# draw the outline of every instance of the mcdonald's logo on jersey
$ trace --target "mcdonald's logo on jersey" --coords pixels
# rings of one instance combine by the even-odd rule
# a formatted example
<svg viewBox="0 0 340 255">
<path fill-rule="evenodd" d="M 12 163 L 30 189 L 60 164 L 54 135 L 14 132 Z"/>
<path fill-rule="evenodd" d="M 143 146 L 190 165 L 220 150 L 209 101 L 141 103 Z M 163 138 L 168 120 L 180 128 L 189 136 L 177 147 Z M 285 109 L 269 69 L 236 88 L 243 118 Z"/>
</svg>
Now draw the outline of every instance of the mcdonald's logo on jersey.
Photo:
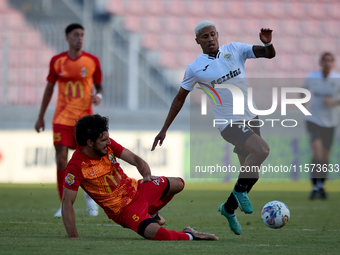
<svg viewBox="0 0 340 255">
<path fill-rule="evenodd" d="M 83 98 L 84 96 L 83 86 L 81 82 L 79 81 L 74 82 L 70 81 L 66 83 L 65 93 L 65 97 L 68 98 Z"/>
</svg>

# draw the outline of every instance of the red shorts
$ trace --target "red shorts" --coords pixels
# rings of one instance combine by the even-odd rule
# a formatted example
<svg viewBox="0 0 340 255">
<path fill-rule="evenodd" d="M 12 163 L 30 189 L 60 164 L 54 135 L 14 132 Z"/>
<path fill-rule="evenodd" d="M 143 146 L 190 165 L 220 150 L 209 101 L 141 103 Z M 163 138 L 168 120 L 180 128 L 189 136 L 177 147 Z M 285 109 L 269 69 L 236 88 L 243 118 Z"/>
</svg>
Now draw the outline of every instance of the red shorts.
<svg viewBox="0 0 340 255">
<path fill-rule="evenodd" d="M 158 179 L 154 181 L 141 184 L 140 183 L 141 180 L 138 181 L 138 189 L 137 198 L 133 202 L 123 209 L 121 216 L 122 216 L 120 222 L 116 222 L 125 228 L 129 228 L 133 230 L 138 234 L 138 227 L 141 222 L 146 219 L 151 218 L 150 213 L 157 213 L 151 211 L 155 207 L 160 207 L 164 202 L 159 201 L 164 192 L 168 186 L 168 179 L 163 176 Z"/>
<path fill-rule="evenodd" d="M 75 137 L 75 127 L 73 126 L 69 126 L 57 124 L 53 124 L 53 139 L 54 145 L 61 145 L 66 146 L 72 149 L 76 149 L 77 145 L 77 143 Z"/>
</svg>

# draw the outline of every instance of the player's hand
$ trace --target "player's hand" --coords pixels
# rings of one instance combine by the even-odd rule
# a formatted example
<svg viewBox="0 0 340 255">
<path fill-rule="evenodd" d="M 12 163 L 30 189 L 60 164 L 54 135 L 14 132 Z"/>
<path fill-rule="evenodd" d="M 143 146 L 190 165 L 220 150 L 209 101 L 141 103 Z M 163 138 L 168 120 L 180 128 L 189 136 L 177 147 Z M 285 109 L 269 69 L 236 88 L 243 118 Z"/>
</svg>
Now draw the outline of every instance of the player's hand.
<svg viewBox="0 0 340 255">
<path fill-rule="evenodd" d="M 91 102 L 96 106 L 100 104 L 101 100 L 102 99 L 98 96 L 96 95 L 98 94 L 93 94 L 89 95 L 91 96 Z"/>
<path fill-rule="evenodd" d="M 45 128 L 45 124 L 44 119 L 41 119 L 39 118 L 36 123 L 35 125 L 35 129 L 38 133 L 42 130 L 43 132 Z"/>
<path fill-rule="evenodd" d="M 152 152 L 156 147 L 158 145 L 158 141 L 160 146 L 161 146 L 166 136 L 166 132 L 162 131 L 160 131 L 160 133 L 155 137 L 153 145 L 151 149 Z"/>
<path fill-rule="evenodd" d="M 262 42 L 263 43 L 267 43 L 271 42 L 272 38 L 272 31 L 274 31 L 268 28 L 262 28 L 259 34 L 260 39 Z"/>
<path fill-rule="evenodd" d="M 153 181 L 158 179 L 160 177 L 156 176 L 148 175 L 150 176 L 147 176 L 143 177 L 142 181 L 140 182 L 141 184 L 146 183 L 150 181 Z"/>
<path fill-rule="evenodd" d="M 324 100 L 324 102 L 325 106 L 331 108 L 329 107 L 333 107 L 337 105 L 338 103 L 338 101 L 334 100 L 329 97 L 325 97 Z"/>
</svg>

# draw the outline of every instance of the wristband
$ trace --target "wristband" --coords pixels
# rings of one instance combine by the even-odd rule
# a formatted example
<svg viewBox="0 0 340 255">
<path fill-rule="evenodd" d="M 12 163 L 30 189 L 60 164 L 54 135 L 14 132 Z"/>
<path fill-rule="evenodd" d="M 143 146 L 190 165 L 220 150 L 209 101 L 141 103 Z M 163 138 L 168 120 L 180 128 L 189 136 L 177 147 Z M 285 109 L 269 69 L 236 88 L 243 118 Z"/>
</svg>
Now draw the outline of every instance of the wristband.
<svg viewBox="0 0 340 255">
<path fill-rule="evenodd" d="M 272 42 L 268 42 L 270 43 L 264 43 L 265 48 L 266 47 L 272 45 Z"/>
<path fill-rule="evenodd" d="M 103 95 L 100 93 L 98 93 L 95 95 L 101 99 L 103 98 Z"/>
</svg>

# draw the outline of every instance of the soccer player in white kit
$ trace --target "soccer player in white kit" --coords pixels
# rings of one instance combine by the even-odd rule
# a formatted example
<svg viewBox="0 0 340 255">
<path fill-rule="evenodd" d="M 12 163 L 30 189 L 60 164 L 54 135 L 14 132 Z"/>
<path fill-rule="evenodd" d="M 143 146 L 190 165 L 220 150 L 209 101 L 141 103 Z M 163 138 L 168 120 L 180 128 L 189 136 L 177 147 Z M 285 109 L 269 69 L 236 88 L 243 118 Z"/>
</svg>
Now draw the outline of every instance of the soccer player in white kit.
<svg viewBox="0 0 340 255">
<path fill-rule="evenodd" d="M 303 87 L 307 89 L 311 92 L 311 98 L 308 109 L 312 115 L 306 116 L 306 122 L 311 141 L 312 157 L 312 162 L 310 162 L 316 166 L 311 170 L 312 192 L 309 199 L 313 200 L 316 199 L 319 194 L 320 199 L 328 199 L 324 189 L 324 183 L 327 176 L 327 171 L 318 171 L 316 169 L 327 170 L 326 166 L 329 162 L 330 151 L 333 139 L 335 127 L 337 126 L 338 122 L 337 116 L 338 112 L 336 108 L 340 105 L 340 74 L 332 71 L 335 59 L 331 53 L 325 51 L 320 58 L 320 62 L 321 70 L 315 72 L 309 73 Z"/>
<path fill-rule="evenodd" d="M 238 154 L 239 161 L 242 166 L 259 167 L 269 154 L 269 145 L 260 137 L 260 127 L 256 128 L 248 126 L 248 120 L 256 122 L 257 116 L 251 112 L 245 103 L 244 115 L 233 115 L 232 99 L 232 95 L 229 89 L 219 88 L 219 84 L 230 84 L 238 87 L 243 92 L 245 102 L 247 102 L 247 89 L 249 85 L 247 81 L 244 66 L 246 59 L 263 57 L 272 59 L 275 55 L 275 50 L 271 42 L 272 36 L 272 30 L 268 29 L 261 29 L 259 36 L 265 46 L 250 45 L 237 42 L 227 44 L 220 47 L 218 40 L 218 33 L 213 22 L 209 21 L 202 21 L 195 26 L 196 41 L 202 48 L 203 53 L 194 60 L 192 64 L 188 65 L 185 75 L 178 93 L 174 99 L 164 124 L 158 135 L 156 136 L 151 150 L 154 150 L 158 143 L 162 145 L 166 132 L 182 107 L 188 94 L 194 87 L 197 82 L 203 88 L 210 90 L 216 90 L 220 97 L 222 104 L 216 104 L 212 103 L 214 115 L 216 119 L 227 119 L 228 123 L 242 120 L 245 120 L 245 125 L 240 128 L 236 125 L 221 124 L 217 126 L 222 136 L 226 141 L 235 145 L 234 152 Z M 219 210 L 228 220 L 231 230 L 238 235 L 242 233 L 242 228 L 237 219 L 234 211 L 239 207 L 246 213 L 252 213 L 253 209 L 247 194 L 259 178 L 258 172 L 241 172 L 237 182 L 227 201 L 219 206 Z M 253 126 L 257 124 L 252 123 Z"/>
</svg>

